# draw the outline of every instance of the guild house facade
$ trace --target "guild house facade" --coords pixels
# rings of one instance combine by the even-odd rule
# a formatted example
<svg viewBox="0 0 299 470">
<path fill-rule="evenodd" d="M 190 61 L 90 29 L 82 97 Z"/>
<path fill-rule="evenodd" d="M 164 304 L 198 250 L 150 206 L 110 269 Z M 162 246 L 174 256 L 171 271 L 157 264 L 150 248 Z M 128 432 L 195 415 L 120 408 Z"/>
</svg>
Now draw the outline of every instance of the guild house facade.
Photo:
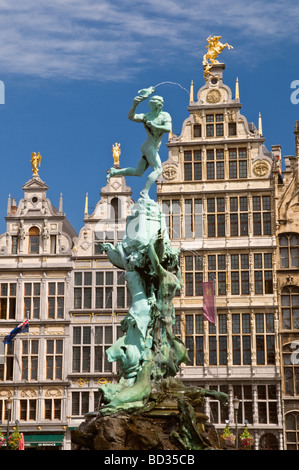
<svg viewBox="0 0 299 470">
<path fill-rule="evenodd" d="M 179 376 L 184 383 L 226 392 L 229 397 L 228 407 L 221 407 L 217 401 L 207 398 L 206 413 L 220 433 L 228 422 L 234 433 L 236 422 L 235 403 L 238 399 L 237 422 L 240 433 L 246 422 L 254 440 L 254 449 L 299 449 L 299 402 L 297 349 L 299 345 L 299 230 L 297 221 L 298 195 L 299 124 L 295 126 L 295 156 L 284 157 L 285 171 L 281 169 L 283 157 L 279 145 L 265 148 L 261 117 L 257 115 L 257 127 L 241 113 L 238 80 L 233 93 L 224 81 L 225 64 L 214 64 L 197 94 L 191 84 L 188 114 L 177 136 L 171 131 L 167 145 L 168 157 L 163 164 L 163 172 L 157 183 L 157 199 L 163 209 L 172 243 L 181 249 L 181 263 L 184 285 L 175 302 L 176 317 L 175 332 L 185 343 L 189 352 L 190 363 L 182 367 Z M 24 198 L 17 202 L 9 196 L 5 232 L 0 238 L 0 335 L 2 339 L 21 322 L 29 318 L 29 332 L 17 335 L 11 344 L 0 344 L 0 405 L 2 432 L 18 424 L 25 437 L 25 449 L 71 449 L 70 431 L 79 425 L 87 412 L 96 412 L 98 404 L 98 386 L 117 380 L 117 365 L 107 362 L 105 352 L 122 333 L 120 324 L 130 305 L 130 296 L 122 272 L 110 264 L 100 245 L 104 242 L 117 243 L 124 235 L 126 220 L 133 202 L 131 190 L 122 176 L 115 176 L 101 189 L 99 201 L 91 212 L 86 197 L 83 224 L 78 235 L 64 215 L 61 195 L 57 210 L 47 198 L 48 186 L 41 179 L 33 162 L 33 177 L 23 186 Z M 216 304 L 216 325 L 203 319 L 202 281 L 214 280 Z M 114 166 L 119 166 L 119 144 L 113 146 Z"/>
</svg>

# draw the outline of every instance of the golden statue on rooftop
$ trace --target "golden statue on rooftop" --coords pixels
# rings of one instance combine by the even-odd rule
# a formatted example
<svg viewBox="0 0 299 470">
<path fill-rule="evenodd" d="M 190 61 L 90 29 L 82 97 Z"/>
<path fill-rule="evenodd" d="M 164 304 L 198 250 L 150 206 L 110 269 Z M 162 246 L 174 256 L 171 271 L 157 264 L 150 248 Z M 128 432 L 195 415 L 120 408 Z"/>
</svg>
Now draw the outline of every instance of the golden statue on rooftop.
<svg viewBox="0 0 299 470">
<path fill-rule="evenodd" d="M 119 166 L 119 159 L 121 152 L 120 148 L 120 144 L 118 143 L 116 143 L 112 146 L 112 150 L 114 162 L 114 166 Z"/>
<path fill-rule="evenodd" d="M 215 63 L 219 63 L 219 62 L 216 58 L 226 47 L 229 49 L 233 49 L 233 46 L 232 46 L 227 43 L 223 44 L 219 41 L 221 38 L 221 36 L 212 36 L 214 37 L 209 36 L 207 39 L 208 45 L 205 47 L 208 48 L 208 51 L 203 57 L 204 76 L 207 80 L 207 76 L 210 75 L 210 70 Z"/>
<path fill-rule="evenodd" d="M 33 176 L 37 176 L 39 171 L 38 169 L 38 165 L 40 168 L 41 161 L 41 157 L 40 153 L 36 154 L 35 152 L 32 153 L 31 162 L 32 166 Z"/>
</svg>

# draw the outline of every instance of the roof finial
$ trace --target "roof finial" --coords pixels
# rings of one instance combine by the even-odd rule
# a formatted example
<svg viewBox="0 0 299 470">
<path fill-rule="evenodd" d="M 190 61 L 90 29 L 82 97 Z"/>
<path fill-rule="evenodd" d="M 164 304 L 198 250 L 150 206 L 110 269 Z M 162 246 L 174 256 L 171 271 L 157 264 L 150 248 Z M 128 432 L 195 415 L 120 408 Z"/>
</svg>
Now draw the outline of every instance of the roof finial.
<svg viewBox="0 0 299 470">
<path fill-rule="evenodd" d="M 190 92 L 190 100 L 189 104 L 193 103 L 194 101 L 194 91 L 193 80 L 191 81 Z"/>
<path fill-rule="evenodd" d="M 88 193 L 86 193 L 85 204 L 85 208 L 84 215 L 87 216 L 88 216 Z"/>
<path fill-rule="evenodd" d="M 262 126 L 262 120 L 261 113 L 259 113 L 258 129 L 258 133 L 261 137 L 263 135 Z"/>
<path fill-rule="evenodd" d="M 60 194 L 59 209 L 59 213 L 62 213 L 63 211 L 63 202 L 62 193 Z"/>
<path fill-rule="evenodd" d="M 7 214 L 10 214 L 11 212 L 11 196 L 9 193 L 8 199 L 7 210 Z"/>
<path fill-rule="evenodd" d="M 38 176 L 38 171 L 39 173 L 38 166 L 40 167 L 41 161 L 41 157 L 40 153 L 36 154 L 34 151 L 32 154 L 31 160 L 32 166 L 33 176 Z"/>
<path fill-rule="evenodd" d="M 115 143 L 112 147 L 112 151 L 114 162 L 114 167 L 119 167 L 119 159 L 121 152 L 120 148 L 120 144 L 119 143 Z"/>
<path fill-rule="evenodd" d="M 239 84 L 238 77 L 236 78 L 235 93 L 235 99 L 238 100 L 240 99 L 239 92 Z"/>
<path fill-rule="evenodd" d="M 172 121 L 171 122 L 171 129 L 168 135 L 168 140 L 171 140 L 173 138 L 173 134 Z"/>
</svg>

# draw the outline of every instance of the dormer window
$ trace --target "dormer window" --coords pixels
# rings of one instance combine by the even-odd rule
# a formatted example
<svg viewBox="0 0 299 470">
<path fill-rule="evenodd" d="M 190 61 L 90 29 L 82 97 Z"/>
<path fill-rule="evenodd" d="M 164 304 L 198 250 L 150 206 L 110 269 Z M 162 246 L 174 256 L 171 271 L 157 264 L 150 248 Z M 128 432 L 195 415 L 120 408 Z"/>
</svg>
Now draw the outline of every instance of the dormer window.
<svg viewBox="0 0 299 470">
<path fill-rule="evenodd" d="M 37 254 L 39 253 L 40 237 L 40 231 L 38 227 L 31 227 L 29 230 L 29 253 L 32 254 Z"/>
</svg>

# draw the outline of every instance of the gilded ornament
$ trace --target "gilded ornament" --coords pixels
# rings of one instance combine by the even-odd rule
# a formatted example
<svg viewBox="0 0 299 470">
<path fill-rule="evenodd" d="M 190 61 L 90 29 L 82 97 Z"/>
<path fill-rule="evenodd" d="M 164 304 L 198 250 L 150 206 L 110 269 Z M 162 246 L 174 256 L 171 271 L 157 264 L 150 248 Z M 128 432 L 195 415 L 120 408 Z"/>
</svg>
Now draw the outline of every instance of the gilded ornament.
<svg viewBox="0 0 299 470">
<path fill-rule="evenodd" d="M 39 171 L 38 169 L 38 165 L 40 168 L 41 161 L 41 157 L 40 153 L 36 154 L 35 152 L 32 153 L 31 162 L 32 166 L 33 176 L 37 176 Z"/>
<path fill-rule="evenodd" d="M 226 47 L 229 49 L 233 49 L 233 46 L 232 46 L 227 43 L 223 44 L 218 40 L 222 38 L 220 37 L 222 36 L 217 36 L 211 37 L 210 35 L 207 39 L 208 45 L 205 47 L 209 50 L 208 51 L 203 57 L 204 76 L 207 80 L 207 76 L 211 74 L 210 70 L 215 63 L 219 63 L 219 62 L 216 58 Z"/>
<path fill-rule="evenodd" d="M 120 144 L 119 143 L 115 143 L 112 147 L 112 151 L 113 155 L 114 163 L 115 166 L 119 166 L 119 160 L 121 152 L 120 148 Z"/>
</svg>

